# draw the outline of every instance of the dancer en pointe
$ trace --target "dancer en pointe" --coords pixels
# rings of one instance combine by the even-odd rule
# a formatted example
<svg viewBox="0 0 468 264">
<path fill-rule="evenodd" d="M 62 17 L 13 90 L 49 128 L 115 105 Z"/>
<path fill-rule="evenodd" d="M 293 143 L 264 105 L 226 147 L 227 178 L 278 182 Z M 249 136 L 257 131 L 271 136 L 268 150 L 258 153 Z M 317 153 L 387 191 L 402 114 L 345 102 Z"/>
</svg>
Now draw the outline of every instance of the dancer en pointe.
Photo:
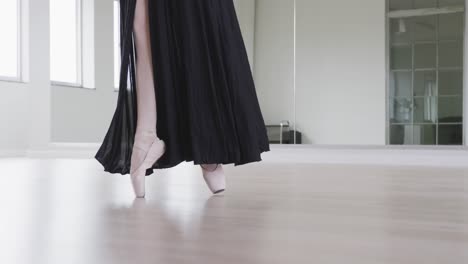
<svg viewBox="0 0 468 264">
<path fill-rule="evenodd" d="M 184 162 L 192 162 L 201 167 L 201 173 L 211 193 L 221 193 L 227 188 L 223 164 L 241 165 L 261 161 L 261 153 L 270 150 L 266 128 L 259 104 L 252 74 L 235 9 L 233 0 L 119 0 L 120 10 L 121 62 L 118 101 L 110 126 L 95 157 L 103 166 L 105 171 L 112 173 L 129 174 L 136 197 L 145 197 L 145 178 L 153 173 L 155 169 L 167 169 Z"/>
<path fill-rule="evenodd" d="M 137 111 L 138 117 L 134 143 L 132 152 L 130 174 L 133 187 L 136 196 L 140 198 L 145 197 L 145 181 L 146 171 L 165 153 L 165 142 L 158 138 L 156 130 L 157 115 L 156 110 L 156 103 L 151 53 L 148 11 L 146 7 L 148 6 L 147 0 L 137 0 L 136 2 L 134 22 L 133 26 L 135 46 L 137 51 L 136 62 L 136 79 Z M 203 176 L 210 190 L 214 193 L 218 193 L 225 190 L 225 178 L 223 169 L 221 164 L 201 164 Z"/>
</svg>

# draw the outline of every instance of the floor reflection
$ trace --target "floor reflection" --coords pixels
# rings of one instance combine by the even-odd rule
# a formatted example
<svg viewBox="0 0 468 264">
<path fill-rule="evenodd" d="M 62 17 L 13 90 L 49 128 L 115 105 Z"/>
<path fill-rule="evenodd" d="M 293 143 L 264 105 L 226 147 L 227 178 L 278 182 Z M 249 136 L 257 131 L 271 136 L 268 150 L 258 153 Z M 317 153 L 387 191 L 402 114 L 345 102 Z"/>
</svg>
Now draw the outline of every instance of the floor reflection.
<svg viewBox="0 0 468 264">
<path fill-rule="evenodd" d="M 210 193 L 203 180 L 200 168 L 189 163 L 167 170 L 159 170 L 147 178 L 147 199 L 134 199 L 129 175 L 113 175 L 103 172 L 95 162 L 88 160 L 58 160 L 0 159 L 0 166 L 4 171 L 0 192 L 1 211 L 0 224 L 0 263 L 30 264 L 83 263 L 89 264 L 158 263 L 269 263 L 411 263 L 468 263 L 468 182 L 468 169 L 440 169 L 292 164 L 256 164 L 235 167 L 226 165 L 229 187 L 226 192 L 216 195 Z"/>
</svg>

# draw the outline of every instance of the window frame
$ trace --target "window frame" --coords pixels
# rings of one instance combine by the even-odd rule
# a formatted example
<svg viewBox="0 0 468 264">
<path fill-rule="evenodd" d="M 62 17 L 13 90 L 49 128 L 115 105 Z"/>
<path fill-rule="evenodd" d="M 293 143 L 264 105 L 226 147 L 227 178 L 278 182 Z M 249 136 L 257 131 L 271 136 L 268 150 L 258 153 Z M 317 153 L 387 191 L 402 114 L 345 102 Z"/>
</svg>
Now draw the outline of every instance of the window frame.
<svg viewBox="0 0 468 264">
<path fill-rule="evenodd" d="M 466 114 L 468 100 L 467 87 L 467 83 L 468 79 L 466 74 L 467 60 L 467 55 L 468 51 L 467 47 L 468 41 L 468 31 L 467 22 L 468 14 L 467 10 L 468 6 L 468 0 L 464 0 L 464 6 L 455 6 L 431 8 L 424 8 L 405 10 L 390 10 L 390 0 L 386 0 L 385 7 L 385 44 L 386 72 L 385 107 L 386 110 L 385 141 L 386 146 L 396 146 L 391 143 L 391 124 L 390 120 L 391 114 L 391 104 L 390 91 L 391 87 L 390 78 L 391 74 L 390 59 L 392 43 L 391 42 L 391 18 L 412 17 L 416 16 L 431 15 L 436 15 L 462 12 L 464 16 L 464 26 L 462 42 L 463 46 L 463 62 L 462 67 L 463 75 L 462 79 L 463 83 L 462 108 L 462 141 L 461 145 L 452 145 L 456 147 L 465 146 L 468 144 L 467 140 L 468 118 Z M 438 133 L 436 136 L 436 144 L 430 146 L 439 148 L 450 146 L 448 145 L 439 145 L 438 140 Z M 407 145 L 403 144 L 398 146 L 408 147 L 415 146 L 422 146 L 424 145 L 414 144 Z M 437 121 L 437 131 L 439 125 Z"/>
<path fill-rule="evenodd" d="M 22 60 L 23 58 L 23 40 L 22 36 L 23 30 L 22 32 L 23 27 L 22 14 L 22 6 L 23 8 L 22 0 L 16 0 L 17 2 L 17 28 L 16 32 L 17 46 L 17 69 L 16 76 L 10 76 L 0 75 L 0 81 L 13 82 L 23 82 L 23 70 L 22 72 L 23 66 Z"/>
<path fill-rule="evenodd" d="M 76 42 L 77 47 L 76 54 L 77 63 L 76 68 L 77 69 L 76 74 L 77 81 L 76 83 L 57 81 L 50 79 L 51 85 L 60 86 L 64 86 L 81 88 L 85 88 L 83 85 L 84 82 L 83 77 L 83 20 L 82 18 L 83 14 L 82 10 L 83 10 L 83 0 L 75 0 L 76 12 L 76 19 L 77 17 L 76 26 L 76 34 L 77 34 L 76 38 L 77 44 Z"/>
</svg>

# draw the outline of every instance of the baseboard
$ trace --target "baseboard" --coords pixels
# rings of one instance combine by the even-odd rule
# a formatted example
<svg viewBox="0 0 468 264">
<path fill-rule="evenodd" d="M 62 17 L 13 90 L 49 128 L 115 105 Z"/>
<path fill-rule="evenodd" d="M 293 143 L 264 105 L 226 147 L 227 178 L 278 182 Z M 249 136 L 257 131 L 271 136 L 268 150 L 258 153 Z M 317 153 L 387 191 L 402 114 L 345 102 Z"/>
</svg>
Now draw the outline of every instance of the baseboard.
<svg viewBox="0 0 468 264">
<path fill-rule="evenodd" d="M 263 162 L 286 163 L 331 164 L 355 164 L 378 165 L 401 166 L 426 166 L 449 167 L 468 167 L 468 148 L 464 147 L 453 147 L 447 146 L 443 147 L 423 146 L 341 146 L 319 145 L 277 145 L 275 144 L 270 146 L 272 151 L 261 154 Z M 0 152 L 0 157 L 15 156 L 24 156 L 32 158 L 71 158 L 84 159 L 93 158 L 98 149 L 101 144 L 95 143 L 51 143 L 48 149 L 42 150 L 12 151 L 6 151 Z"/>
<path fill-rule="evenodd" d="M 439 147 L 429 146 L 334 146 L 312 145 L 271 145 L 272 151 L 263 154 L 263 160 L 274 162 L 301 163 L 334 164 L 361 164 L 378 165 L 401 166 L 424 166 L 447 167 L 468 167 L 468 148 L 457 146 L 443 146 Z"/>
<path fill-rule="evenodd" d="M 7 149 L 5 150 L 0 150 L 0 158 L 20 157 L 24 157 L 26 154 L 26 150 L 14 149 Z"/>
<path fill-rule="evenodd" d="M 84 159 L 93 158 L 99 148 L 100 144 L 96 143 L 50 143 L 48 149 L 34 150 L 27 150 L 26 156 L 30 158 L 69 158 Z"/>
</svg>

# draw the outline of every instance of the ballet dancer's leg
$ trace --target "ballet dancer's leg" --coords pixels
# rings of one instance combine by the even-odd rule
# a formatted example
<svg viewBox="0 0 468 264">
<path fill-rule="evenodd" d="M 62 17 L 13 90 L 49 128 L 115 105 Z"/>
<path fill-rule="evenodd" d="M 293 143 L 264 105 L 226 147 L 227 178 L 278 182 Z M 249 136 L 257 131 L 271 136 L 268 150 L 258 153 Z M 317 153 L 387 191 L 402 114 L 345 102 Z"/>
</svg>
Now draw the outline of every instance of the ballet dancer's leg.
<svg viewBox="0 0 468 264">
<path fill-rule="evenodd" d="M 200 165 L 202 169 L 203 177 L 210 190 L 214 193 L 219 193 L 224 191 L 226 187 L 226 184 L 224 170 L 222 164 L 202 164 Z"/>
<path fill-rule="evenodd" d="M 136 5 L 134 24 L 134 32 L 135 44 L 137 51 L 136 72 L 137 92 L 137 109 L 138 113 L 137 126 L 134 145 L 131 162 L 131 173 L 133 186 L 137 197 L 144 197 L 145 192 L 144 190 L 145 170 L 150 166 L 163 154 L 165 146 L 163 141 L 158 139 L 156 133 L 156 103 L 154 91 L 154 84 L 152 68 L 151 51 L 148 14 L 147 5 L 147 0 L 137 0 Z M 225 179 L 222 164 L 202 164 L 203 176 L 208 186 L 213 193 L 218 193 L 225 190 Z"/>
<path fill-rule="evenodd" d="M 150 168 L 165 151 L 165 143 L 157 137 L 156 130 L 156 101 L 153 74 L 150 39 L 148 9 L 147 11 L 148 0 L 137 0 L 136 5 L 133 31 L 134 35 L 135 46 L 137 50 L 136 67 L 137 119 L 137 124 L 133 149 L 132 148 L 131 167 L 130 172 L 134 190 L 137 197 L 144 197 L 145 193 L 144 184 L 146 169 Z"/>
</svg>

